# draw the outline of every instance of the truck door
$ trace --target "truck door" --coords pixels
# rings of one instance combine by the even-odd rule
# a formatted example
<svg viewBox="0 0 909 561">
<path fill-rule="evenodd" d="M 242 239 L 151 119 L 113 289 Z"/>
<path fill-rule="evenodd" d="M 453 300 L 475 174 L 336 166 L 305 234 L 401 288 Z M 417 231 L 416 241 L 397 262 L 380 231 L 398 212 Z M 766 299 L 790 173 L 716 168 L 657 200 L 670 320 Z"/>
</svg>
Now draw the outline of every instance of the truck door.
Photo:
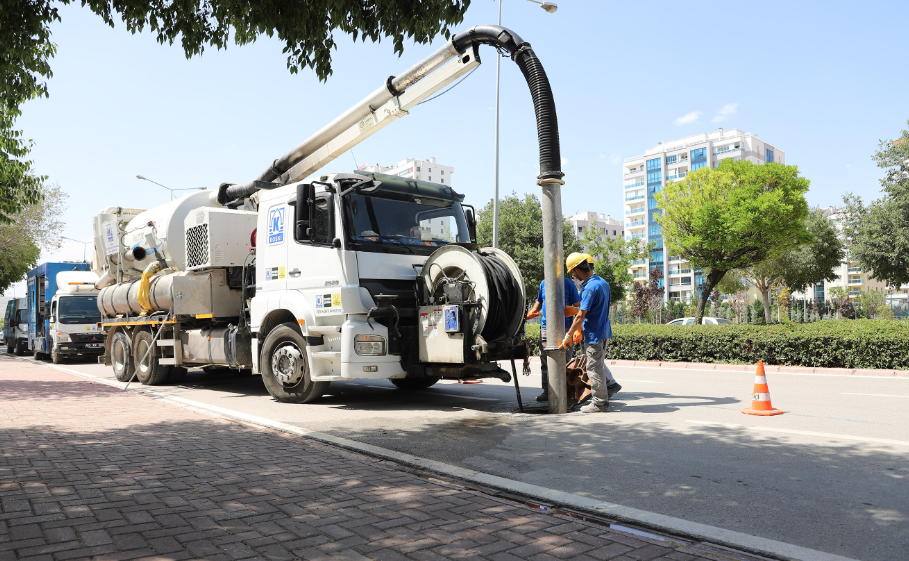
<svg viewBox="0 0 909 561">
<path fill-rule="evenodd" d="M 346 283 L 342 263 L 342 249 L 335 247 L 335 240 L 341 237 L 337 230 L 335 194 L 321 191 L 313 196 L 311 208 L 306 203 L 300 204 L 299 199 L 294 206 L 294 240 L 288 244 L 287 276 L 287 290 L 299 290 L 304 292 L 317 311 L 338 309 L 341 302 L 340 289 Z"/>
<path fill-rule="evenodd" d="M 288 239 L 291 229 L 291 223 L 288 219 L 293 210 L 284 199 L 273 203 L 265 209 L 266 228 L 260 228 L 258 233 L 257 270 L 257 285 L 262 293 L 277 292 L 283 292 L 286 288 L 286 271 Z"/>
</svg>

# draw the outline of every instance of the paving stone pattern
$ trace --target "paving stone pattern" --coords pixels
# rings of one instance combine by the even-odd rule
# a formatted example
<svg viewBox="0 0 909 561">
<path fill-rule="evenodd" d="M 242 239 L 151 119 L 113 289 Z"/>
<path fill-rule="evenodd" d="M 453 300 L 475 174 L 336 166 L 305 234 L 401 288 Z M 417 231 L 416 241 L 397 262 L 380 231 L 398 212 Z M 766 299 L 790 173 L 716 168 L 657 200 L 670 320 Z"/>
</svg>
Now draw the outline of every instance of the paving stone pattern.
<svg viewBox="0 0 909 561">
<path fill-rule="evenodd" d="M 393 464 L 298 438 L 290 438 L 22 361 L 0 356 L 0 559 L 236 559 L 376 559 L 380 560 L 485 559 L 500 561 L 527 559 L 617 560 L 621 561 L 718 559 L 699 550 L 631 535 L 559 515 L 548 514 L 508 500 L 420 476 Z"/>
</svg>

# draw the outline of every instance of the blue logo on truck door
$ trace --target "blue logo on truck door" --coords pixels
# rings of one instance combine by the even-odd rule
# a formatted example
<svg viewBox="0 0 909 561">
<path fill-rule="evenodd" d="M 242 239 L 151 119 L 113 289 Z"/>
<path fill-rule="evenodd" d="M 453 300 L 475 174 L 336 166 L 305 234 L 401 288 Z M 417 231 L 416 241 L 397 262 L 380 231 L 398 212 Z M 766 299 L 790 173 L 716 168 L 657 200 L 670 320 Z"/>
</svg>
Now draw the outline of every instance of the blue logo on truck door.
<svg viewBox="0 0 909 561">
<path fill-rule="evenodd" d="M 285 223 L 285 215 L 286 207 L 282 206 L 271 209 L 269 212 L 268 239 L 268 244 L 271 245 L 283 243 L 284 239 Z"/>
</svg>

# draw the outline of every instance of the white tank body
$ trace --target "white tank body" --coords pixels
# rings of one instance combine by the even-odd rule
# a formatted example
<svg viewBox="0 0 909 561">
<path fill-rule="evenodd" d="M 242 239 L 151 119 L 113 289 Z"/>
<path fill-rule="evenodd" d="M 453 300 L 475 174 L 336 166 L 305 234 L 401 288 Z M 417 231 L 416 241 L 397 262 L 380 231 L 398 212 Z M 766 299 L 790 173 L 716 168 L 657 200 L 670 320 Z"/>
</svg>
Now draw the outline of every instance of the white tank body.
<svg viewBox="0 0 909 561">
<path fill-rule="evenodd" d="M 144 260 L 125 263 L 128 267 L 140 272 L 149 264 L 155 260 L 154 249 L 146 240 L 146 235 L 154 231 L 148 222 L 153 222 L 156 237 L 159 241 L 159 250 L 164 256 L 168 267 L 181 271 L 185 269 L 186 256 L 184 223 L 187 216 L 193 211 L 201 207 L 220 207 L 216 191 L 202 191 L 191 193 L 157 207 L 145 211 L 133 218 L 126 227 L 122 239 L 127 250 L 138 246 L 146 249 L 148 255 Z"/>
</svg>

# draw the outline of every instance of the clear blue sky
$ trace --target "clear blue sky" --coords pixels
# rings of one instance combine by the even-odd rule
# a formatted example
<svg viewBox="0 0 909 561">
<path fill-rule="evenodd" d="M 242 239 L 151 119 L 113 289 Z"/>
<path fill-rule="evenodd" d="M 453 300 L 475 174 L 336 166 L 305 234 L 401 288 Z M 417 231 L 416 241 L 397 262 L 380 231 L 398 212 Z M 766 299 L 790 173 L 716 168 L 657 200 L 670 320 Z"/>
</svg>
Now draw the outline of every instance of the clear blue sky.
<svg viewBox="0 0 909 561">
<path fill-rule="evenodd" d="M 621 158 L 637 155 L 657 143 L 722 127 L 744 129 L 780 148 L 811 182 L 810 205 L 836 205 L 848 191 L 876 198 L 880 173 L 870 159 L 880 139 L 895 138 L 909 119 L 909 68 L 906 45 L 909 2 L 629 2 L 561 0 L 554 15 L 525 0 L 504 0 L 503 22 L 532 44 L 551 79 L 558 109 L 565 177 L 562 210 L 621 214 Z M 308 70 L 291 76 L 278 40 L 263 39 L 254 45 L 213 50 L 187 61 L 180 46 L 158 45 L 151 33 L 130 35 L 121 24 L 112 30 L 87 9 L 74 5 L 60 7 L 62 21 L 53 27 L 58 53 L 52 62 L 50 98 L 29 102 L 18 125 L 36 144 L 33 154 L 38 172 L 59 183 L 70 195 L 65 236 L 86 240 L 91 236 L 91 217 L 105 206 L 151 207 L 169 199 L 168 191 L 134 178 L 139 173 L 171 187 L 216 187 L 222 181 L 249 181 L 281 155 L 397 73 L 440 46 L 407 46 L 401 59 L 394 55 L 392 41 L 356 44 L 337 34 L 338 48 L 333 57 L 334 75 L 323 84 Z M 479 208 L 492 197 L 495 51 L 483 47 L 481 67 L 447 95 L 419 107 L 352 151 L 358 163 L 390 164 L 407 157 L 430 158 L 455 167 L 453 185 Z M 532 102 L 515 63 L 502 59 L 501 192 L 534 192 L 538 158 Z M 461 29 L 497 20 L 495 0 L 473 0 Z M 82 245 L 69 243 L 54 258 L 81 259 Z M 347 154 L 324 171 L 350 171 L 355 159 Z M 736 108 L 721 121 L 713 120 L 730 103 Z M 679 125 L 677 119 L 698 112 L 698 120 Z"/>
</svg>

